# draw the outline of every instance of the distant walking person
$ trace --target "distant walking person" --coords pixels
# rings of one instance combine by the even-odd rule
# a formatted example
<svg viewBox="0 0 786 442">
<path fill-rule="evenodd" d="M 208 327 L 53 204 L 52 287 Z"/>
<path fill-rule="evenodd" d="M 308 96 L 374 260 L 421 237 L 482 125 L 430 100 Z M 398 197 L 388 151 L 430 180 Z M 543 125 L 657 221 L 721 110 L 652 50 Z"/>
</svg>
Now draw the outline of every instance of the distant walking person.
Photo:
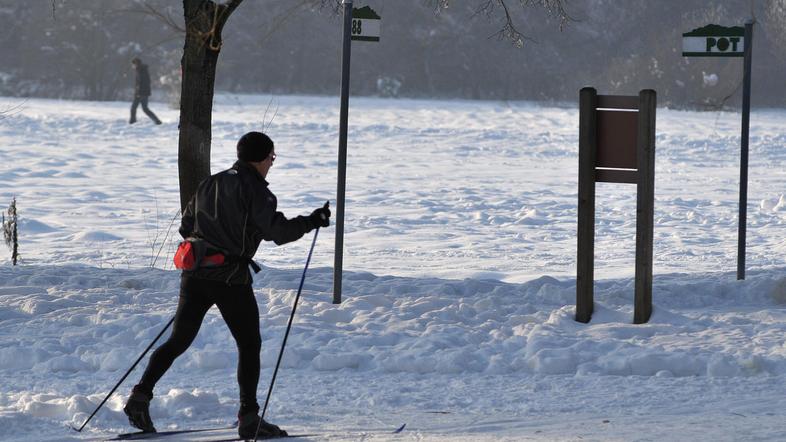
<svg viewBox="0 0 786 442">
<path fill-rule="evenodd" d="M 239 355 L 237 374 L 239 389 L 238 435 L 245 439 L 257 436 L 264 438 L 287 436 L 286 432 L 277 426 L 262 420 L 258 415 L 257 389 L 260 372 L 261 341 L 258 305 L 253 292 L 250 266 L 256 271 L 261 270 L 253 259 L 261 242 L 265 240 L 280 245 L 298 240 L 306 233 L 320 227 L 328 227 L 331 213 L 327 203 L 307 216 L 288 218 L 277 210 L 277 197 L 268 189 L 267 175 L 276 158 L 273 140 L 263 133 L 250 132 L 241 137 L 237 145 L 237 161 L 233 166 L 202 181 L 183 214 L 179 231 L 185 239 L 175 256 L 176 267 L 183 269 L 179 299 L 171 336 L 152 355 L 145 371 L 123 409 L 132 425 L 146 432 L 156 431 L 148 411 L 154 387 L 172 364 L 192 343 L 208 310 L 216 305 L 236 342 Z"/>
<path fill-rule="evenodd" d="M 132 64 L 136 72 L 135 85 L 135 91 L 133 103 L 132 102 L 129 124 L 134 124 L 136 121 L 136 109 L 140 103 L 144 112 L 147 116 L 153 120 L 155 124 L 159 125 L 162 123 L 158 118 L 148 107 L 148 98 L 151 94 L 151 83 L 147 65 L 143 63 L 140 59 L 136 57 L 132 59 Z"/>
</svg>

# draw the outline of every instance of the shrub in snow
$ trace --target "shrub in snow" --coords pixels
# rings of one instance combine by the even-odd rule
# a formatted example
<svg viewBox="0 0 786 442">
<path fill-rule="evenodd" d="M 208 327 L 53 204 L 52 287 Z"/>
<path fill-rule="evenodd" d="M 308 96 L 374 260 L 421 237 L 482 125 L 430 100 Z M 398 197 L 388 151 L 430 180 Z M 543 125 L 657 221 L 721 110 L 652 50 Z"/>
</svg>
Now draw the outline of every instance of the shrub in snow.
<svg viewBox="0 0 786 442">
<path fill-rule="evenodd" d="M 786 278 L 781 278 L 775 285 L 772 290 L 771 295 L 772 299 L 776 302 L 780 304 L 786 304 Z"/>
<path fill-rule="evenodd" d="M 705 87 L 713 87 L 717 85 L 719 80 L 719 79 L 718 75 L 714 73 L 708 74 L 704 72 L 702 72 L 703 79 L 703 83 Z"/>
<path fill-rule="evenodd" d="M 16 201 L 14 197 L 7 211 L 8 215 L 8 219 L 6 219 L 5 214 L 3 214 L 2 221 L 2 226 L 5 242 L 12 252 L 12 261 L 13 265 L 17 265 L 18 253 L 18 237 L 17 220 Z"/>
<path fill-rule="evenodd" d="M 398 97 L 399 91 L 402 85 L 401 81 L 395 78 L 385 76 L 377 79 L 377 91 L 380 97 Z"/>
</svg>

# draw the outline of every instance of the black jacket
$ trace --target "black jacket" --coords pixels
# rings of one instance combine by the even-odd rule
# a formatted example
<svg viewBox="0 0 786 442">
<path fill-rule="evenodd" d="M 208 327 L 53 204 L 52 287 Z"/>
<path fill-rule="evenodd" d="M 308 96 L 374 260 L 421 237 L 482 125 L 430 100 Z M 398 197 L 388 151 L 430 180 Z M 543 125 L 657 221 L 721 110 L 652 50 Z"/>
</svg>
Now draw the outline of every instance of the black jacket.
<svg viewBox="0 0 786 442">
<path fill-rule="evenodd" d="M 149 74 L 148 70 L 148 66 L 140 62 L 136 67 L 135 90 L 135 97 L 149 97 L 151 94 L 151 83 Z"/>
<path fill-rule="evenodd" d="M 231 168 L 205 179 L 199 186 L 187 207 L 181 221 L 180 234 L 184 237 L 200 237 L 230 258 L 230 263 L 217 267 L 206 267 L 184 273 L 199 278 L 222 281 L 228 284 L 251 284 L 252 280 L 248 265 L 262 240 L 274 241 L 278 246 L 296 240 L 316 227 L 309 217 L 303 216 L 287 219 L 281 212 L 277 212 L 277 198 L 268 188 L 268 183 L 252 165 L 238 160 Z"/>
</svg>

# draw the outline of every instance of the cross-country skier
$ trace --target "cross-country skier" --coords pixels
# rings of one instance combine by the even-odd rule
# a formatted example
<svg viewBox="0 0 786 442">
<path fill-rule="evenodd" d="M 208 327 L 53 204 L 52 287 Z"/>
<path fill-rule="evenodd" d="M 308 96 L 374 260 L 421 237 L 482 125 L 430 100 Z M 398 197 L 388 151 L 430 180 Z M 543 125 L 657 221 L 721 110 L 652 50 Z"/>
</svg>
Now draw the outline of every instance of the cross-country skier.
<svg viewBox="0 0 786 442">
<path fill-rule="evenodd" d="M 132 65 L 135 70 L 135 82 L 134 99 L 131 106 L 129 124 L 133 124 L 137 121 L 136 116 L 136 109 L 140 103 L 144 112 L 156 125 L 162 124 L 158 118 L 148 107 L 148 98 L 151 94 L 151 83 L 148 68 L 149 67 L 136 57 L 132 59 Z"/>
<path fill-rule="evenodd" d="M 259 437 L 283 436 L 287 433 L 275 425 L 259 420 L 256 393 L 259 376 L 261 343 L 258 306 L 252 288 L 252 276 L 248 267 L 259 268 L 252 260 L 262 240 L 273 241 L 278 245 L 294 241 L 315 228 L 328 226 L 331 213 L 327 205 L 315 210 L 308 216 L 299 216 L 289 219 L 276 210 L 278 200 L 269 189 L 266 177 L 276 158 L 273 141 L 261 132 L 249 132 L 241 137 L 237 145 L 237 162 L 229 169 L 214 175 L 203 181 L 185 210 L 179 231 L 199 257 L 205 256 L 195 270 L 183 270 L 178 306 L 171 336 L 152 355 L 148 365 L 138 384 L 134 386 L 124 410 L 132 425 L 144 431 L 156 431 L 148 411 L 154 387 L 176 358 L 188 348 L 196 336 L 205 314 L 215 303 L 237 343 L 239 355 L 237 372 L 240 394 L 240 400 L 238 432 L 241 438 L 253 438 L 259 425 Z"/>
</svg>

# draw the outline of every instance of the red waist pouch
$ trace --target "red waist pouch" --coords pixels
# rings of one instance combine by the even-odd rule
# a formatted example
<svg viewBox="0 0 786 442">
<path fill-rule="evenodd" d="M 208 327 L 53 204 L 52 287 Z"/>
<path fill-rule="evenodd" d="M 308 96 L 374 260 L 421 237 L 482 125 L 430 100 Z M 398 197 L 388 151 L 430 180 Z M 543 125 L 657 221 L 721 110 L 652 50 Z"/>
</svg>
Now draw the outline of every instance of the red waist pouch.
<svg viewBox="0 0 786 442">
<path fill-rule="evenodd" d="M 207 246 L 205 245 L 204 241 L 198 238 L 189 238 L 180 243 L 173 259 L 175 267 L 180 270 L 193 271 L 200 267 L 209 267 L 222 265 L 225 261 L 225 256 L 221 253 L 206 255 Z"/>
</svg>

